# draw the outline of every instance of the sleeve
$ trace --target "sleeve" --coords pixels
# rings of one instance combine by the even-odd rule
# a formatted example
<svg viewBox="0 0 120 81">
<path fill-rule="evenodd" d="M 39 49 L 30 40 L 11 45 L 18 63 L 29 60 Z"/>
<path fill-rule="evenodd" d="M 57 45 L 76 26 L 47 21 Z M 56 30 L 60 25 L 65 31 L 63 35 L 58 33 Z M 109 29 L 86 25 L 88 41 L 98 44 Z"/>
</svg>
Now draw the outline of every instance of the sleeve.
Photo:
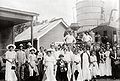
<svg viewBox="0 0 120 81">
<path fill-rule="evenodd" d="M 92 57 L 90 55 L 90 64 L 92 61 Z"/>
<path fill-rule="evenodd" d="M 30 62 L 32 58 L 32 56 L 30 54 L 28 57 L 28 62 Z"/>
<path fill-rule="evenodd" d="M 18 52 L 16 52 L 16 56 L 15 57 L 17 63 L 18 61 Z"/>
<path fill-rule="evenodd" d="M 14 64 L 17 60 L 17 53 L 14 51 L 13 53 L 12 62 L 14 62 Z"/>
<path fill-rule="evenodd" d="M 8 52 L 6 52 L 5 55 L 5 59 L 8 59 Z"/>
<path fill-rule="evenodd" d="M 97 63 L 97 56 L 95 56 L 95 60 Z"/>
<path fill-rule="evenodd" d="M 37 61 L 37 56 L 35 54 L 35 61 L 37 64 L 38 59 Z"/>
<path fill-rule="evenodd" d="M 91 43 L 93 40 L 91 36 L 90 36 L 89 36 Z"/>
<path fill-rule="evenodd" d="M 76 43 L 76 40 L 74 36 L 73 37 L 73 43 Z"/>
<path fill-rule="evenodd" d="M 24 51 L 24 62 L 25 64 L 27 57 L 26 59 L 26 55 Z"/>
<path fill-rule="evenodd" d="M 56 65 L 56 61 L 57 62 L 55 58 L 53 56 L 53 61 L 55 66 Z"/>
<path fill-rule="evenodd" d="M 46 62 L 46 56 L 44 56 L 43 64 L 47 63 Z"/>
<path fill-rule="evenodd" d="M 74 55 L 72 53 L 71 58 L 72 63 L 74 60 Z"/>
</svg>

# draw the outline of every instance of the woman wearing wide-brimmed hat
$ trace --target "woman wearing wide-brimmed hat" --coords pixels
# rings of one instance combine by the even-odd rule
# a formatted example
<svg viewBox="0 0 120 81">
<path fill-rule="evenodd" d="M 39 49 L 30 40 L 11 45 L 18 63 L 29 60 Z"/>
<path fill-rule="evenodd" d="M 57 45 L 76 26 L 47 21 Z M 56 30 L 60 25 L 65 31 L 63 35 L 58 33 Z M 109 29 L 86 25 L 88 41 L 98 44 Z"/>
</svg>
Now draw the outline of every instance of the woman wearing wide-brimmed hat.
<svg viewBox="0 0 120 81">
<path fill-rule="evenodd" d="M 111 59 L 110 55 L 111 57 L 111 52 L 110 43 L 108 41 L 106 44 L 106 49 L 105 54 L 106 58 L 105 62 L 106 66 L 106 76 L 112 76 L 112 70 L 111 63 Z"/>
<path fill-rule="evenodd" d="M 47 52 L 45 53 L 47 53 L 44 59 L 44 63 L 45 69 L 46 67 L 45 73 L 43 77 L 43 80 L 41 81 L 56 81 L 55 74 L 55 69 L 56 61 L 53 55 L 52 55 L 54 51 L 53 49 L 47 49 Z"/>
<path fill-rule="evenodd" d="M 29 71 L 30 69 L 30 76 L 35 76 L 39 75 L 38 69 L 37 66 L 37 58 L 35 54 L 36 53 L 36 49 L 33 47 L 31 47 L 30 50 L 30 55 L 29 53 L 28 61 L 30 64 Z"/>
<path fill-rule="evenodd" d="M 6 47 L 8 51 L 5 53 L 6 65 L 5 77 L 5 81 L 17 81 L 17 77 L 15 73 L 15 67 L 16 55 L 17 55 L 15 51 L 14 51 L 16 47 L 14 44 L 10 44 Z"/>
<path fill-rule="evenodd" d="M 29 42 L 28 41 L 27 48 L 25 51 L 26 55 L 26 62 L 28 59 L 28 57 L 30 53 L 30 49 L 32 46 L 33 45 Z"/>
</svg>

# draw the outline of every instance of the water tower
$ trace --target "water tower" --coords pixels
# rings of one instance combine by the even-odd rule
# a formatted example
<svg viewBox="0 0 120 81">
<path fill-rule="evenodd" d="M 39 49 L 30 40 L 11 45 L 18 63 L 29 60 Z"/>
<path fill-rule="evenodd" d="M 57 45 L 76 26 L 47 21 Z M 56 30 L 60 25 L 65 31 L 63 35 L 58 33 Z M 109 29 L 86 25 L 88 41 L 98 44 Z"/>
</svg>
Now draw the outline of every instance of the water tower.
<svg viewBox="0 0 120 81">
<path fill-rule="evenodd" d="M 80 1 L 78 0 L 76 4 L 77 19 L 77 23 L 78 23 L 82 26 L 84 27 L 85 25 L 85 27 L 90 26 L 88 27 L 93 26 L 97 26 L 104 21 L 104 7 L 103 9 L 104 2 L 101 0 L 84 0 Z"/>
</svg>

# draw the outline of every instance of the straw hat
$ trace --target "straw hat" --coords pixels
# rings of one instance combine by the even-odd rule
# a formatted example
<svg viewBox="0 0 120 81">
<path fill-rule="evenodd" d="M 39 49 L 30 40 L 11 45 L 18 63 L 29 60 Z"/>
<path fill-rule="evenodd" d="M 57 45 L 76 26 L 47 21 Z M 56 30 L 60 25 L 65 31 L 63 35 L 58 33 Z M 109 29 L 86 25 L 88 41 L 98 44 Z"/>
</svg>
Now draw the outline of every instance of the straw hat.
<svg viewBox="0 0 120 81">
<path fill-rule="evenodd" d="M 54 50 L 52 49 L 47 49 L 47 52 L 54 52 Z"/>
<path fill-rule="evenodd" d="M 108 43 L 107 41 L 106 45 L 110 45 L 109 41 Z"/>
<path fill-rule="evenodd" d="M 23 44 L 20 44 L 19 47 L 23 47 Z"/>
<path fill-rule="evenodd" d="M 27 45 L 29 46 L 33 46 L 32 45 L 29 41 Z"/>
<path fill-rule="evenodd" d="M 10 44 L 6 46 L 6 49 L 9 49 L 9 47 L 13 47 L 14 50 L 16 47 L 14 44 Z"/>
<path fill-rule="evenodd" d="M 61 53 L 59 56 L 60 59 L 60 57 L 64 57 L 63 53 L 62 55 Z"/>
<path fill-rule="evenodd" d="M 34 52 L 38 51 L 33 47 L 32 48 L 31 46 L 30 51 L 34 50 Z"/>
</svg>

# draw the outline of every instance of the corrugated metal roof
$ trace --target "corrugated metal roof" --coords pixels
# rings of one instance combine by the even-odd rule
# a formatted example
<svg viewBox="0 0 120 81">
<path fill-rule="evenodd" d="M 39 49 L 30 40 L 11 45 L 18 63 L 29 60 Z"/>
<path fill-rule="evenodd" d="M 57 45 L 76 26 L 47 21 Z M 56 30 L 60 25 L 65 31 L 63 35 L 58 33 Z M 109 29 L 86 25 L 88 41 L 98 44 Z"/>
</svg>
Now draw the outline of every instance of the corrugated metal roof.
<svg viewBox="0 0 120 81">
<path fill-rule="evenodd" d="M 96 26 L 82 26 L 84 27 L 80 27 L 77 32 L 83 32 L 88 31 L 92 29 L 96 28 Z"/>
<path fill-rule="evenodd" d="M 46 23 L 41 25 L 35 26 L 33 28 L 33 38 L 35 39 L 39 38 L 43 36 L 57 25 L 62 22 L 65 26 L 66 27 L 68 27 L 68 25 L 64 22 L 62 18 L 56 20 L 55 21 Z M 15 42 L 23 41 L 26 40 L 30 40 L 31 38 L 31 27 L 30 27 L 24 31 L 20 34 L 15 37 Z"/>
</svg>

